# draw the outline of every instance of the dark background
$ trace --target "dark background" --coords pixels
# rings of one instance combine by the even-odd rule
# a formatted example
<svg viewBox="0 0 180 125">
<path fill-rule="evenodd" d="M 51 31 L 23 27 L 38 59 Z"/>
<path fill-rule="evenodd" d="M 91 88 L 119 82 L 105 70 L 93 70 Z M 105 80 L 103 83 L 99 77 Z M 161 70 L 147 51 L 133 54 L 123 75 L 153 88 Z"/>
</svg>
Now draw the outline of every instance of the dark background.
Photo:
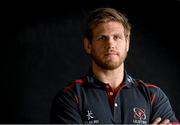
<svg viewBox="0 0 180 125">
<path fill-rule="evenodd" d="M 180 88 L 179 82 L 180 68 L 178 59 L 180 55 L 178 45 L 180 41 L 179 29 L 180 25 L 180 0 L 175 0 L 159 1 L 158 3 L 155 1 L 134 2 L 129 0 L 110 0 L 112 1 L 103 0 L 95 2 L 91 1 L 74 1 L 66 0 L 59 3 L 23 3 L 6 4 L 1 15 L 1 29 L 2 33 L 1 42 L 1 54 L 2 70 L 1 86 L 0 90 L 1 94 L 0 109 L 0 123 L 49 123 L 49 113 L 52 100 L 55 95 L 61 88 L 72 80 L 80 76 L 85 74 L 89 67 L 90 63 L 88 56 L 84 53 L 82 42 L 85 19 L 89 11 L 97 7 L 114 7 L 127 15 L 132 26 L 132 31 L 130 51 L 126 63 L 126 70 L 132 77 L 140 79 L 144 81 L 153 83 L 162 88 L 163 90 L 169 98 L 178 119 L 180 119 Z"/>
</svg>

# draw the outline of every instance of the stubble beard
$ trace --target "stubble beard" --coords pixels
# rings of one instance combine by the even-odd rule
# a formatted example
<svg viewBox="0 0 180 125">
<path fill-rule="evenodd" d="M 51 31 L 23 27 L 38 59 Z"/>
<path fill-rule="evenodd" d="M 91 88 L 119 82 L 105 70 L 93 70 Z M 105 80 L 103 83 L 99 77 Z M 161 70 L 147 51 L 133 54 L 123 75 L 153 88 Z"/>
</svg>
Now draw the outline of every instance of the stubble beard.
<svg viewBox="0 0 180 125">
<path fill-rule="evenodd" d="M 113 61 L 110 59 L 107 58 L 109 57 L 100 58 L 95 50 L 92 50 L 91 54 L 90 55 L 95 64 L 99 67 L 106 70 L 113 70 L 121 66 L 124 62 L 126 58 L 127 54 L 127 53 L 124 49 L 123 55 L 122 53 L 122 58 L 121 56 L 120 58 L 118 54 L 119 59 L 117 61 Z"/>
</svg>

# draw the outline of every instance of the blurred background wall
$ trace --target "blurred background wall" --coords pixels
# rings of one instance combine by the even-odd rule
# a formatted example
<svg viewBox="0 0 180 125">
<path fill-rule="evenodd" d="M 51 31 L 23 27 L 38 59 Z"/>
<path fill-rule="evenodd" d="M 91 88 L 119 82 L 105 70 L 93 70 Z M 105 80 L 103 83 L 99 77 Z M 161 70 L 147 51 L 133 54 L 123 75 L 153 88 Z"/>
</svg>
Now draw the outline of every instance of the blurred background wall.
<svg viewBox="0 0 180 125">
<path fill-rule="evenodd" d="M 1 29 L 3 33 L 1 38 L 2 48 L 1 56 L 2 68 L 1 91 L 0 114 L 1 114 L 0 123 L 49 123 L 49 113 L 52 100 L 56 93 L 65 85 L 87 72 L 90 65 L 90 61 L 88 57 L 84 52 L 82 42 L 85 19 L 89 11 L 97 7 L 112 7 L 117 9 L 126 14 L 132 26 L 132 31 L 130 51 L 126 63 L 126 70 L 132 77 L 155 84 L 163 89 L 166 94 L 169 98 L 173 108 L 179 120 L 180 118 L 180 87 L 179 83 L 180 67 L 178 57 L 179 59 L 179 44 L 180 40 L 179 30 L 180 1 L 172 1 L 170 0 L 157 2 L 155 1 L 136 2 L 128 0 L 113 0 L 109 1 L 105 0 L 96 1 L 85 1 L 81 0 L 72 2 L 71 0 L 65 0 L 57 4 L 48 2 L 39 4 L 35 3 L 8 3 L 4 8 L 1 15 Z"/>
</svg>

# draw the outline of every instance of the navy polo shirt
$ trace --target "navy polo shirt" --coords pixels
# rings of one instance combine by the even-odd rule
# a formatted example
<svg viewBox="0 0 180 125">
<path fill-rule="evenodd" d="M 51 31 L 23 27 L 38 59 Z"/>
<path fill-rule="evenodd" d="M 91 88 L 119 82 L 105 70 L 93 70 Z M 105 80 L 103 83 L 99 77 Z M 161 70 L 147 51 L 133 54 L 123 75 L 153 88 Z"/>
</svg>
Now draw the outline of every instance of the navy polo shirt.
<svg viewBox="0 0 180 125">
<path fill-rule="evenodd" d="M 171 122 L 176 124 L 178 122 L 172 109 L 169 101 L 167 97 L 161 89 L 153 84 L 145 83 L 143 81 L 134 79 L 125 72 L 124 78 L 123 82 L 115 93 L 110 86 L 100 81 L 94 77 L 94 76 L 91 70 L 87 75 L 84 76 L 80 79 L 78 79 L 66 86 L 56 95 L 52 104 L 50 119 L 51 123 L 64 123 L 73 124 L 71 123 L 80 124 L 97 124 L 95 123 L 102 124 L 134 124 L 132 123 L 139 124 L 148 124 L 152 122 L 155 118 L 160 117 L 163 119 L 170 119 Z"/>
</svg>

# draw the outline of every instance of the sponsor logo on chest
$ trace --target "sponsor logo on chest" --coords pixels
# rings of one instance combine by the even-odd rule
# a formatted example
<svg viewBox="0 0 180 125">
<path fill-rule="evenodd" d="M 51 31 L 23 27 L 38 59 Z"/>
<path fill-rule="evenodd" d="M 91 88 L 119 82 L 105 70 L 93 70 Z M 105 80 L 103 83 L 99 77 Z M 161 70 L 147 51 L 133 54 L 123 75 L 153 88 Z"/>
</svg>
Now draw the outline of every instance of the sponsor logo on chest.
<svg viewBox="0 0 180 125">
<path fill-rule="evenodd" d="M 99 120 L 95 119 L 94 113 L 90 110 L 87 110 L 86 113 L 86 117 L 85 115 L 86 119 L 84 122 L 86 124 L 95 124 L 99 123 Z"/>
</svg>

